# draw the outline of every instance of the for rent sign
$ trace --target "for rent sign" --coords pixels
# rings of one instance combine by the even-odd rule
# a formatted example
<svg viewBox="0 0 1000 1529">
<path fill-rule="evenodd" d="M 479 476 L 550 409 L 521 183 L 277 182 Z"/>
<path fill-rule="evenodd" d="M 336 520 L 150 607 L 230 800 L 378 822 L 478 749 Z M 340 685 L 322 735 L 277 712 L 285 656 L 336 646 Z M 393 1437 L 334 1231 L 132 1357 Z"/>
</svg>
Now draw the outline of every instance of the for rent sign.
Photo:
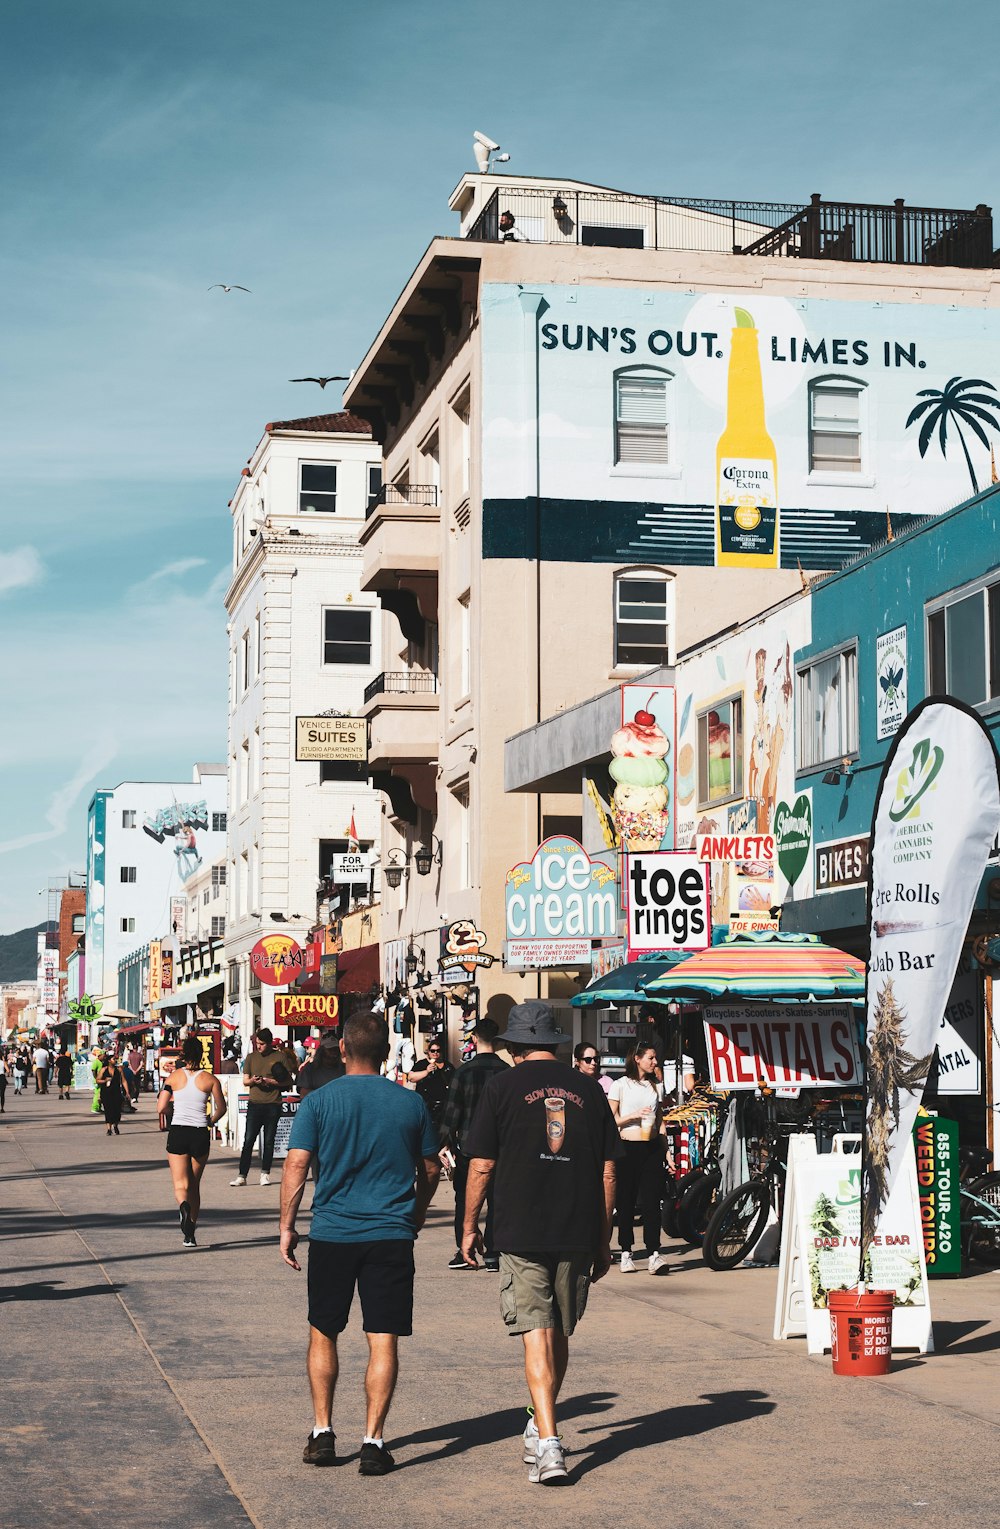
<svg viewBox="0 0 1000 1529">
<path fill-rule="evenodd" d="M 712 1005 L 705 1008 L 705 1031 L 712 1088 L 719 1090 L 749 1090 L 763 1083 L 773 1087 L 836 1088 L 859 1086 L 862 1079 L 854 1015 L 850 1005 L 772 1006 L 753 1004 L 740 1006 Z"/>
</svg>

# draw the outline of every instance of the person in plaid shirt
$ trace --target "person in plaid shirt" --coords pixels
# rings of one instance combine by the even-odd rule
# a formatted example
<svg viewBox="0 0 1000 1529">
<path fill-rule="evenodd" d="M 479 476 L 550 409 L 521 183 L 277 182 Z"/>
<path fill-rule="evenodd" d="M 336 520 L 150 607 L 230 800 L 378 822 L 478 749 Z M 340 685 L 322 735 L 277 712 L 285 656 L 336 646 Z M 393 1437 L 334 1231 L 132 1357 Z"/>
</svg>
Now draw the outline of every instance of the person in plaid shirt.
<svg viewBox="0 0 1000 1529">
<path fill-rule="evenodd" d="M 487 1082 L 498 1072 L 507 1070 L 507 1064 L 494 1054 L 498 1027 L 491 1019 L 484 1017 L 478 1021 L 472 1033 L 477 1053 L 458 1069 L 452 1078 L 440 1125 L 442 1150 L 450 1150 L 454 1158 L 453 1181 L 455 1196 L 455 1231 L 456 1253 L 447 1266 L 450 1270 L 470 1269 L 461 1252 L 469 1161 L 464 1149 L 475 1111 Z M 499 1268 L 499 1260 L 493 1247 L 493 1201 L 489 1193 L 486 1204 L 484 1268 L 495 1273 Z"/>
</svg>

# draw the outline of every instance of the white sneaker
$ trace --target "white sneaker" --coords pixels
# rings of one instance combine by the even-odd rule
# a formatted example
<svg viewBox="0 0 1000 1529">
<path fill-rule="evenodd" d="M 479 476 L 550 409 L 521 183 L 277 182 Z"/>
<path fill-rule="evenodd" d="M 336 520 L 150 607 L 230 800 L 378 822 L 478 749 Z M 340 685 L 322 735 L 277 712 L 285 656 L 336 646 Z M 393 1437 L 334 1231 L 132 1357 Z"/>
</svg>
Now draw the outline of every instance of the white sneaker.
<svg viewBox="0 0 1000 1529">
<path fill-rule="evenodd" d="M 267 1186 L 271 1183 L 270 1177 L 268 1174 L 261 1172 L 259 1182 L 261 1186 Z"/>
<path fill-rule="evenodd" d="M 245 1176 L 239 1175 L 230 1182 L 231 1187 L 245 1186 L 247 1182 Z"/>
<path fill-rule="evenodd" d="M 666 1260 L 659 1252 L 655 1252 L 649 1257 L 648 1264 L 648 1273 L 656 1275 L 665 1275 L 670 1271 Z"/>
<path fill-rule="evenodd" d="M 529 1483 L 543 1484 L 559 1479 L 564 1479 L 568 1476 L 562 1447 L 557 1438 L 539 1442 L 539 1449 L 529 1469 L 528 1478 Z"/>
<path fill-rule="evenodd" d="M 538 1428 L 533 1415 L 533 1408 L 528 1408 L 529 1418 L 523 1434 L 523 1463 L 530 1465 L 536 1460 L 539 1437 Z"/>
<path fill-rule="evenodd" d="M 631 1252 L 627 1250 L 623 1250 L 621 1255 L 620 1266 L 621 1273 L 629 1273 L 636 1272 L 636 1266 L 633 1260 Z"/>
</svg>

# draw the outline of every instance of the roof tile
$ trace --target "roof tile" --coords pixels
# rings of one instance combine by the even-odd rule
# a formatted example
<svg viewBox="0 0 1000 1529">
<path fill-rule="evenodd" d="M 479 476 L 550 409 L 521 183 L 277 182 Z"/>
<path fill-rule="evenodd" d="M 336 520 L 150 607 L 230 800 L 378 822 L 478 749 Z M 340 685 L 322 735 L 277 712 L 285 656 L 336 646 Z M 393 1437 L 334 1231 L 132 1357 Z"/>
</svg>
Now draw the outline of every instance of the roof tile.
<svg viewBox="0 0 1000 1529">
<path fill-rule="evenodd" d="M 267 433 L 284 430 L 323 433 L 345 433 L 371 436 L 371 426 L 368 420 L 347 410 L 341 412 L 268 423 L 264 428 Z"/>
</svg>

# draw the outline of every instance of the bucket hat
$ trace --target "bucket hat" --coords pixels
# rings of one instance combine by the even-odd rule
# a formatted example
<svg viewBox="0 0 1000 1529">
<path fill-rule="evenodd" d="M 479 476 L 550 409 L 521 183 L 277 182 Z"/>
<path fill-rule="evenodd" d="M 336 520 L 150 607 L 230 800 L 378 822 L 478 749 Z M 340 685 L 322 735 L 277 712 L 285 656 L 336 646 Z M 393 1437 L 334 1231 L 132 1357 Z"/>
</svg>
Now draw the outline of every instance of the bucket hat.
<svg viewBox="0 0 1000 1529">
<path fill-rule="evenodd" d="M 535 1045 L 541 1047 L 558 1046 L 571 1043 L 572 1037 L 559 1030 L 552 1006 L 534 998 L 513 1006 L 509 1012 L 506 1031 L 498 1038 L 502 1041 L 523 1045 Z"/>
</svg>

